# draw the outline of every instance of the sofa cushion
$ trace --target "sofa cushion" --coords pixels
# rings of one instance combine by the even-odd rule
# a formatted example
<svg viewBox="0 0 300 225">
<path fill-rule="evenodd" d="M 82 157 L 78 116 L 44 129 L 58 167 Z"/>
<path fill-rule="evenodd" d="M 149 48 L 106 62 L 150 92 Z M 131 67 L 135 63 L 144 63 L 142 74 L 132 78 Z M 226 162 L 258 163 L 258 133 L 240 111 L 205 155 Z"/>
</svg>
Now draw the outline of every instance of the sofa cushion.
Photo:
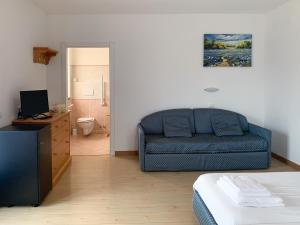
<svg viewBox="0 0 300 225">
<path fill-rule="evenodd" d="M 167 137 L 192 137 L 192 134 L 188 117 L 183 116 L 179 116 L 173 115 L 175 116 L 166 116 L 163 118 L 163 122 L 164 136 Z"/>
<path fill-rule="evenodd" d="M 196 132 L 194 133 L 213 133 L 213 130 L 211 124 L 211 116 L 217 114 L 222 114 L 222 113 L 226 114 L 230 114 L 237 115 L 238 118 L 240 122 L 242 130 L 246 133 L 249 129 L 248 123 L 246 117 L 240 114 L 233 112 L 225 110 L 220 109 L 204 108 L 200 108 L 198 109 L 194 109 L 194 114 L 195 128 Z"/>
<path fill-rule="evenodd" d="M 243 132 L 241 128 L 239 119 L 238 119 L 237 115 L 233 114 L 229 114 L 224 113 L 220 114 L 216 114 L 211 116 L 211 122 L 213 130 L 216 136 L 228 136 L 239 135 L 243 135 Z"/>
<path fill-rule="evenodd" d="M 141 126 L 143 127 L 145 134 L 162 134 L 164 133 L 163 128 L 163 118 L 167 116 L 183 116 L 188 118 L 190 123 L 190 126 L 192 133 L 195 133 L 194 122 L 194 114 L 192 109 L 174 109 L 170 110 L 160 111 L 149 115 L 145 117 L 141 120 Z"/>
<path fill-rule="evenodd" d="M 146 145 L 146 153 L 151 154 L 180 154 L 184 153 L 187 154 L 200 153 L 204 154 L 215 153 L 226 153 L 249 152 L 259 152 L 266 151 L 268 146 L 267 141 L 259 136 L 247 132 L 240 136 L 226 136 L 218 137 L 212 134 L 200 134 L 196 135 L 191 138 L 180 137 L 174 138 L 167 138 L 162 135 L 146 135 L 145 139 Z"/>
</svg>

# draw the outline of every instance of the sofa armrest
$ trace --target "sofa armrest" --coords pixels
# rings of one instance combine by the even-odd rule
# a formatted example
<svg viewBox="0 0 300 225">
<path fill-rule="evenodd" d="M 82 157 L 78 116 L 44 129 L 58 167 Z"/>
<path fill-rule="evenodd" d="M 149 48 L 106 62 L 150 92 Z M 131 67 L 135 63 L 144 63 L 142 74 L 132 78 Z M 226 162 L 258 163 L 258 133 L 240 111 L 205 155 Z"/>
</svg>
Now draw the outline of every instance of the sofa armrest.
<svg viewBox="0 0 300 225">
<path fill-rule="evenodd" d="M 145 135 L 143 127 L 142 128 L 141 124 L 138 124 L 138 145 L 139 157 L 140 167 L 142 171 L 145 171 Z"/>
<path fill-rule="evenodd" d="M 271 130 L 269 130 L 265 128 L 249 123 L 249 132 L 253 134 L 257 135 L 263 138 L 267 141 L 268 145 L 268 149 L 267 150 L 269 154 L 269 167 L 271 164 L 272 154 L 271 150 L 272 140 L 272 134 Z"/>
</svg>

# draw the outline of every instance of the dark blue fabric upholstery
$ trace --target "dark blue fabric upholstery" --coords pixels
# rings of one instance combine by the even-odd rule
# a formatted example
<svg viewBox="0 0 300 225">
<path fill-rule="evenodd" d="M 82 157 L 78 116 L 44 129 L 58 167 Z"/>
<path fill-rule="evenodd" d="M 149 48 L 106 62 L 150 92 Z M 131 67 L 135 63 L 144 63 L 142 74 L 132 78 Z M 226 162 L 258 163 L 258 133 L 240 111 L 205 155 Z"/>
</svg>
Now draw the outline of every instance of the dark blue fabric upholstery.
<svg viewBox="0 0 300 225">
<path fill-rule="evenodd" d="M 246 134 L 242 136 L 225 136 L 219 137 L 212 134 L 202 134 L 196 135 L 191 138 L 180 137 L 174 138 L 167 138 L 161 135 L 146 135 L 146 153 L 151 154 L 156 154 L 187 153 L 185 154 L 198 153 L 206 154 L 210 153 L 213 154 L 217 153 L 246 152 L 253 152 L 264 151 L 268 148 L 268 144 L 266 140 L 259 136 L 248 133 L 244 133 Z"/>
<path fill-rule="evenodd" d="M 138 143 L 139 155 L 139 159 L 141 170 L 144 170 L 145 166 L 145 136 L 143 128 L 139 123 L 138 128 Z"/>
<path fill-rule="evenodd" d="M 216 114 L 220 114 L 219 115 L 223 113 L 226 114 L 230 114 L 237 115 L 240 121 L 241 127 L 244 132 L 248 131 L 248 123 L 246 117 L 243 116 L 243 115 L 233 112 L 225 110 L 219 109 L 210 109 L 203 108 L 199 109 L 194 109 L 195 129 L 197 134 L 198 133 L 213 133 L 213 130 L 211 124 L 211 116 Z"/>
<path fill-rule="evenodd" d="M 206 154 L 145 154 L 145 166 L 144 171 L 197 171 L 195 170 L 203 171 L 207 171 L 240 170 L 245 169 L 249 170 L 256 169 L 263 169 L 268 168 L 268 158 L 269 156 L 267 152 L 244 152 L 242 153 L 228 153 Z"/>
<path fill-rule="evenodd" d="M 171 110 L 167 110 L 154 113 L 149 115 L 145 117 L 141 120 L 141 124 L 144 129 L 145 134 L 163 134 L 163 118 L 166 116 L 183 116 L 189 118 L 190 125 L 192 133 L 195 133 L 194 118 L 193 110 L 191 109 L 175 109 Z"/>
<path fill-rule="evenodd" d="M 237 115 L 225 113 L 220 113 L 222 114 L 213 114 L 211 117 L 211 122 L 213 130 L 215 135 L 220 137 L 221 136 L 244 135 L 243 134 L 243 132 L 241 128 L 240 122 L 237 116 Z"/>
<path fill-rule="evenodd" d="M 272 152 L 271 148 L 272 140 L 272 132 L 269 130 L 256 125 L 250 123 L 249 126 L 249 132 L 253 134 L 257 135 L 263 138 L 267 141 L 268 145 L 268 148 L 266 150 L 268 153 L 268 166 L 271 166 Z"/>
<path fill-rule="evenodd" d="M 241 115 L 230 111 L 215 109 L 198 109 L 194 110 L 188 109 L 175 109 L 154 113 L 144 118 L 138 126 L 138 139 L 140 166 L 143 171 L 189 171 L 200 170 L 205 171 L 230 170 L 253 169 L 261 169 L 268 168 L 271 164 L 271 131 L 252 124 L 248 124 L 247 119 Z M 214 113 L 231 113 L 238 116 L 242 129 L 246 135 L 244 136 L 237 136 L 217 137 L 212 135 L 212 128 L 210 118 Z M 176 138 L 169 138 L 163 137 L 163 117 L 166 115 L 172 115 L 187 116 L 191 124 L 192 133 L 194 134 L 192 138 L 183 138 L 184 140 Z M 239 150 L 244 148 L 244 151 Z M 192 139 L 188 141 L 185 139 Z M 244 138 L 243 140 L 238 138 Z"/>
<path fill-rule="evenodd" d="M 191 131 L 189 119 L 188 117 L 178 116 L 165 116 L 163 119 L 163 124 L 164 136 L 167 137 L 192 137 L 192 133 Z"/>
<path fill-rule="evenodd" d="M 197 218 L 200 225 L 218 225 L 215 220 L 211 213 L 207 207 L 205 203 L 201 197 L 198 193 L 199 192 L 194 191 L 193 198 L 193 206 L 194 212 Z"/>
</svg>

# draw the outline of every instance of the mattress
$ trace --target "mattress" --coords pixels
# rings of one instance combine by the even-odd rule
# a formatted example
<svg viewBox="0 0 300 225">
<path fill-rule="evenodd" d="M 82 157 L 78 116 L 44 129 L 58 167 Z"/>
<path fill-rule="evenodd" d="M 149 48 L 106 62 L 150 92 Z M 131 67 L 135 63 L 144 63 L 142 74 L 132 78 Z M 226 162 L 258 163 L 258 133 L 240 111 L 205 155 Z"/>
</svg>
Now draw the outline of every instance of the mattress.
<svg viewBox="0 0 300 225">
<path fill-rule="evenodd" d="M 218 225 L 296 225 L 300 225 L 300 172 L 278 172 L 276 173 L 244 173 L 242 174 L 253 178 L 264 185 L 273 193 L 282 198 L 285 204 L 285 207 L 268 208 L 258 208 L 242 207 L 235 205 L 229 197 L 223 193 L 223 192 L 217 185 L 217 181 L 221 175 L 234 175 L 233 173 L 211 174 L 207 174 L 200 176 L 194 184 L 194 191 L 198 193 L 209 211 Z"/>
</svg>

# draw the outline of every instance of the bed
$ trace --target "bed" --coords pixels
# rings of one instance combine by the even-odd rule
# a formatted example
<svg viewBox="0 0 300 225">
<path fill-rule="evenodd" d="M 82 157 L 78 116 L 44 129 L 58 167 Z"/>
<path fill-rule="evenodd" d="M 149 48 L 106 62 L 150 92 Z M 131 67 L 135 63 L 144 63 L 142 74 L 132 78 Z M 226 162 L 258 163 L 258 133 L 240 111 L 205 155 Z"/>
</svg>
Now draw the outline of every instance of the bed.
<svg viewBox="0 0 300 225">
<path fill-rule="evenodd" d="M 194 190 L 193 205 L 195 214 L 198 220 L 201 225 L 296 225 L 300 225 L 300 172 L 278 172 L 276 173 L 244 173 L 242 174 L 255 179 L 264 185 L 273 193 L 282 198 L 285 204 L 285 207 L 268 208 L 260 208 L 240 207 L 234 204 L 230 198 L 218 187 L 216 183 L 220 176 L 227 175 L 235 175 L 231 173 L 206 174 L 199 177 L 194 185 Z"/>
</svg>

